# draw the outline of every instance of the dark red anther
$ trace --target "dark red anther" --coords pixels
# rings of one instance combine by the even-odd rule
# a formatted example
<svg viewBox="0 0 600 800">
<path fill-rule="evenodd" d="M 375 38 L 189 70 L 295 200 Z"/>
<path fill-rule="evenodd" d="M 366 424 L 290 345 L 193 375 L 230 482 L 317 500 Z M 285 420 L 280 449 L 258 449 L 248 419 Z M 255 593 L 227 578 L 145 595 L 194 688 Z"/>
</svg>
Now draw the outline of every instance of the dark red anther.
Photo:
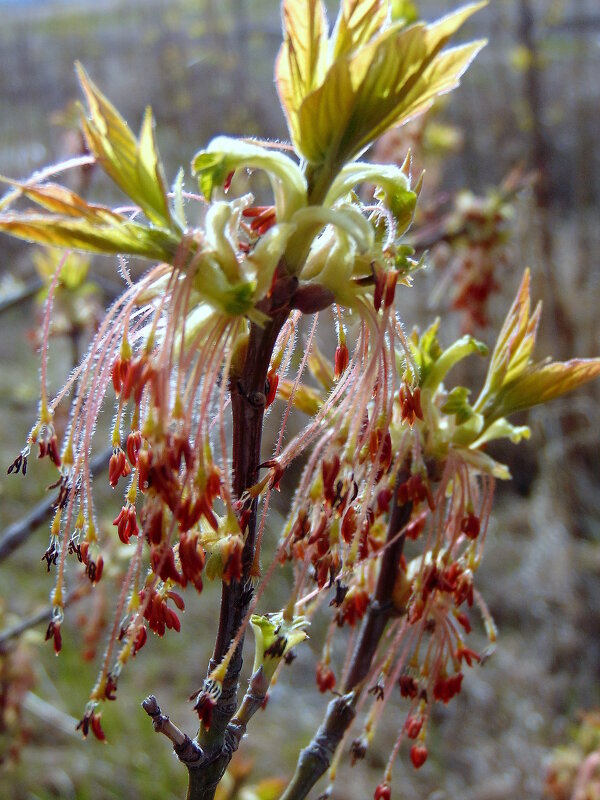
<svg viewBox="0 0 600 800">
<path fill-rule="evenodd" d="M 423 745 L 418 745 L 416 744 L 411 747 L 410 751 L 410 755 L 411 761 L 414 767 L 418 769 L 424 764 L 427 759 L 428 755 L 427 747 Z"/>
<path fill-rule="evenodd" d="M 349 353 L 347 345 L 345 343 L 337 346 L 335 354 L 334 365 L 334 377 L 337 381 L 346 369 L 349 362 Z"/>
<path fill-rule="evenodd" d="M 273 403 L 275 399 L 279 380 L 279 377 L 277 373 L 274 369 L 270 369 L 267 375 L 267 387 L 265 409 L 269 407 Z"/>
<path fill-rule="evenodd" d="M 322 693 L 333 690 L 336 684 L 336 680 L 335 675 L 329 665 L 319 662 L 316 668 L 316 679 L 319 690 Z"/>
</svg>

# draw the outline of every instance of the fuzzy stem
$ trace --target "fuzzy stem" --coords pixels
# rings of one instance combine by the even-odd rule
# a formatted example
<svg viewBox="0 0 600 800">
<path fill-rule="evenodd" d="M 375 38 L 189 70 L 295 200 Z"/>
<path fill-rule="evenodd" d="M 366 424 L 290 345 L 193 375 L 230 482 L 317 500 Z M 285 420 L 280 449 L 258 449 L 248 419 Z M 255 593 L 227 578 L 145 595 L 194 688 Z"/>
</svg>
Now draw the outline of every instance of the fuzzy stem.
<svg viewBox="0 0 600 800">
<path fill-rule="evenodd" d="M 393 501 L 393 507 L 388 526 L 387 539 L 388 545 L 383 554 L 375 594 L 365 616 L 351 660 L 347 678 L 343 690 L 345 694 L 330 702 L 323 722 L 308 746 L 301 752 L 294 775 L 280 800 L 302 800 L 327 769 L 344 734 L 354 719 L 356 704 L 364 687 L 363 683 L 369 672 L 384 630 L 393 613 L 392 594 L 404 545 L 405 535 L 398 535 L 411 518 L 412 502 L 398 505 L 398 491 L 400 486 L 409 476 L 408 470 L 402 468 L 397 475 Z"/>
</svg>

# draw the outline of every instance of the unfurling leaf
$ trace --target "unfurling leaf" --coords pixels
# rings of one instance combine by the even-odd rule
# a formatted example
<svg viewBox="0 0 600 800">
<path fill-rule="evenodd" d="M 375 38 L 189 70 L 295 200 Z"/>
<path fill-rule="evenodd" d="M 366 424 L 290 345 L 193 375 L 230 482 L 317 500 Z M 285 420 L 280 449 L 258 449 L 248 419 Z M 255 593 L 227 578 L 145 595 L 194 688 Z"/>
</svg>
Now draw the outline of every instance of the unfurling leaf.
<svg viewBox="0 0 600 800">
<path fill-rule="evenodd" d="M 532 356 L 541 310 L 540 303 L 530 318 L 530 273 L 526 270 L 519 289 L 501 330 L 491 359 L 485 384 L 474 408 L 485 416 L 488 424 L 497 419 L 551 400 L 573 390 L 600 375 L 600 359 L 573 359 L 567 362 L 552 362 L 548 360 L 536 363 Z"/>
<path fill-rule="evenodd" d="M 320 86 L 306 97 L 299 108 L 297 125 L 291 125 L 295 145 L 312 165 L 327 164 L 335 171 L 342 164 L 355 158 L 373 141 L 391 127 L 403 123 L 429 108 L 435 97 L 451 90 L 457 85 L 461 76 L 484 43 L 480 41 L 446 51 L 442 49 L 465 20 L 484 4 L 480 3 L 466 6 L 429 26 L 420 23 L 407 28 L 398 23 L 384 29 L 357 49 L 342 53 L 333 62 Z"/>
<path fill-rule="evenodd" d="M 333 58 L 337 59 L 341 56 L 352 52 L 369 41 L 373 36 L 381 30 L 388 18 L 388 0 L 343 0 L 333 34 Z"/>
<path fill-rule="evenodd" d="M 102 167 L 117 185 L 140 207 L 151 222 L 157 225 L 171 228 L 174 223 L 169 207 L 163 170 L 154 136 L 154 123 L 151 110 L 147 108 L 142 125 L 138 141 L 120 114 L 89 78 L 82 66 L 78 63 L 77 68 L 79 79 L 87 101 L 90 114 L 89 118 L 82 116 L 82 127 L 90 150 Z"/>
<path fill-rule="evenodd" d="M 290 127 L 295 125 L 297 111 L 303 99 L 322 82 L 326 70 L 327 44 L 327 20 L 322 0 L 309 0 L 305 3 L 299 3 L 294 0 L 284 0 L 282 10 L 284 38 L 276 63 L 276 80 L 279 93 Z"/>
<path fill-rule="evenodd" d="M 146 226 L 135 222 L 103 205 L 89 203 L 70 189 L 53 183 L 39 184 L 29 184 L 2 178 L 19 193 L 51 213 L 45 214 L 30 211 L 20 212 L 6 212 L 0 215 L 0 230 L 19 238 L 51 246 L 63 247 L 103 254 L 123 254 L 136 255 L 153 260 L 172 260 L 180 241 L 180 236 L 174 231 Z"/>
<path fill-rule="evenodd" d="M 171 261 L 177 249 L 177 241 L 166 231 L 150 228 L 128 221 L 123 218 L 121 222 L 100 219 L 90 220 L 31 213 L 14 214 L 8 213 L 0 216 L 0 230 L 18 238 L 41 244 L 110 255 L 121 254 L 137 255 L 152 260 Z"/>
<path fill-rule="evenodd" d="M 600 376 L 600 358 L 595 359 L 572 359 L 566 362 L 556 362 L 532 365 L 518 378 L 502 389 L 498 397 L 498 409 L 493 416 L 497 416 L 511 414 L 557 398 Z"/>
</svg>

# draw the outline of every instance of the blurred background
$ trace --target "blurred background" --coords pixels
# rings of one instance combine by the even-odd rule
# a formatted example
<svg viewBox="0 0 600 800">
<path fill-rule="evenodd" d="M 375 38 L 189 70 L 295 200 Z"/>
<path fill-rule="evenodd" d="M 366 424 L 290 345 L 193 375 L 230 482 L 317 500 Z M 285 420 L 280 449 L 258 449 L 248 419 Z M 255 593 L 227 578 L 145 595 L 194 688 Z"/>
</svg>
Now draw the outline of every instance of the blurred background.
<svg viewBox="0 0 600 800">
<path fill-rule="evenodd" d="M 537 355 L 559 358 L 600 355 L 597 309 L 600 302 L 600 9 L 597 0 L 493 0 L 470 23 L 462 38 L 486 37 L 490 41 L 457 89 L 425 117 L 385 137 L 376 147 L 376 158 L 401 163 L 411 147 L 414 173 L 427 170 L 421 208 L 410 238 L 418 253 L 427 252 L 428 269 L 416 276 L 414 289 L 398 292 L 398 309 L 408 328 L 443 315 L 442 338 L 447 342 L 466 329 L 491 344 L 527 265 L 533 270 L 533 295 L 545 303 Z M 394 773 L 394 796 L 410 800 L 597 800 L 600 796 L 600 435 L 598 385 L 527 416 L 533 432 L 530 442 L 495 452 L 510 466 L 515 481 L 500 487 L 480 588 L 500 629 L 498 648 L 484 667 L 468 671 L 460 697 L 435 713 L 428 763 L 416 773 L 403 752 Z M 286 131 L 273 84 L 273 60 L 281 39 L 277 0 L 0 0 L 0 174 L 23 179 L 44 165 L 83 153 L 75 103 L 79 96 L 73 66 L 77 59 L 135 129 L 148 103 L 157 117 L 157 136 L 169 181 L 215 133 L 286 139 Z M 119 681 L 119 700 L 102 715 L 109 743 L 83 742 L 74 730 L 95 677 L 110 616 L 111 577 L 67 614 L 63 651 L 57 660 L 44 640 L 51 578 L 40 560 L 49 539 L 42 512 L 26 519 L 55 475 L 46 465 L 32 460 L 27 478 L 0 478 L 0 796 L 8 798 L 139 798 L 167 800 L 184 797 L 185 775 L 138 705 L 152 691 L 177 723 L 191 732 L 196 722 L 187 697 L 201 681 L 210 650 L 219 591 L 209 586 L 200 599 L 190 594 L 181 634 L 152 640 Z M 41 306 L 54 257 L 5 237 L 0 242 L 0 462 L 8 466 L 22 446 L 37 411 Z M 325 706 L 312 681 L 319 650 L 305 647 L 274 690 L 267 712 L 254 720 L 236 769 L 250 787 L 266 778 L 290 775 L 299 748 L 310 739 Z M 57 390 L 82 353 L 104 307 L 119 291 L 121 280 L 113 260 L 75 260 L 58 293 L 50 359 L 50 385 Z M 396 735 L 397 721 L 389 713 L 365 762 L 340 773 L 334 797 L 362 800 L 371 798 Z M 72 188 L 91 198 L 117 203 L 121 200 L 92 168 L 71 173 Z M 430 21 L 459 5 L 452 0 L 420 0 L 417 12 Z M 107 490 L 97 504 L 108 531 L 119 503 Z M 480 377 L 476 364 L 460 380 L 476 385 Z M 270 522 L 277 529 L 277 508 Z"/>
</svg>

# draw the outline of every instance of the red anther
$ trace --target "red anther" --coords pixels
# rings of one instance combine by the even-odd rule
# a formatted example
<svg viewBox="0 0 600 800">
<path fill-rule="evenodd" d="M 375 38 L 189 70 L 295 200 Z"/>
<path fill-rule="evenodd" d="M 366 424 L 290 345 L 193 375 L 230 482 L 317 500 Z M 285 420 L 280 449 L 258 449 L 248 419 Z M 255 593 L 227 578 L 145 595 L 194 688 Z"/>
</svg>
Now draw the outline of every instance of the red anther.
<svg viewBox="0 0 600 800">
<path fill-rule="evenodd" d="M 474 540 L 478 538 L 480 531 L 480 518 L 470 511 L 463 519 L 461 523 L 461 530 L 469 539 Z"/>
<path fill-rule="evenodd" d="M 401 408 L 402 419 L 411 426 L 413 425 L 415 418 L 423 419 L 423 415 L 420 397 L 420 387 L 416 387 L 413 392 L 408 385 L 402 384 L 399 391 L 399 400 Z"/>
<path fill-rule="evenodd" d="M 413 765 L 417 770 L 424 764 L 427 759 L 428 755 L 427 747 L 423 745 L 418 745 L 416 744 L 411 747 L 410 752 L 410 758 Z"/>
<path fill-rule="evenodd" d="M 375 790 L 374 796 L 374 800 L 391 800 L 391 789 L 389 785 L 385 783 L 378 785 Z"/>
<path fill-rule="evenodd" d="M 308 540 L 308 544 L 318 544 L 324 537 L 325 541 L 325 551 L 319 555 L 324 555 L 328 548 L 329 544 L 329 537 L 327 533 L 327 526 L 328 518 L 323 512 L 319 519 L 319 521 L 316 527 L 311 534 Z"/>
<path fill-rule="evenodd" d="M 92 732 L 98 741 L 106 741 L 106 737 L 104 732 L 101 726 L 101 713 L 94 713 L 91 718 L 91 728 Z"/>
<path fill-rule="evenodd" d="M 252 220 L 250 226 L 251 230 L 259 235 L 263 234 L 276 223 L 276 216 L 274 206 L 253 206 L 243 210 L 242 216 Z"/>
<path fill-rule="evenodd" d="M 345 622 L 353 628 L 358 621 L 362 619 L 368 607 L 370 598 L 368 592 L 364 589 L 360 589 L 352 587 L 347 593 L 336 615 L 336 622 L 341 626 Z"/>
<path fill-rule="evenodd" d="M 126 402 L 130 399 L 132 392 L 138 387 L 148 359 L 147 355 L 145 354 L 133 361 L 128 362 L 128 368 L 124 377 L 122 378 L 121 393 L 123 401 Z"/>
<path fill-rule="evenodd" d="M 112 381 L 115 394 L 118 397 L 120 393 L 129 368 L 130 362 L 129 360 L 124 360 L 118 355 L 113 364 L 112 371 Z"/>
<path fill-rule="evenodd" d="M 459 606 L 466 600 L 469 607 L 472 607 L 474 601 L 473 574 L 467 573 L 460 576 L 457 581 L 456 588 L 454 591 L 454 598 L 456 606 Z"/>
<path fill-rule="evenodd" d="M 245 218 L 254 218 L 259 217 L 266 212 L 271 212 L 274 207 L 272 206 L 252 206 L 245 208 L 242 212 L 242 216 Z"/>
<path fill-rule="evenodd" d="M 193 468 L 194 458 L 188 437 L 181 434 L 177 434 L 168 440 L 168 461 L 170 466 L 175 470 L 179 470 L 182 458 L 188 470 Z"/>
<path fill-rule="evenodd" d="M 381 514 L 387 512 L 389 508 L 389 505 L 393 495 L 392 491 L 388 488 L 383 488 L 385 489 L 380 490 L 377 496 L 377 510 L 378 514 Z"/>
<path fill-rule="evenodd" d="M 405 534 L 406 538 L 413 540 L 417 539 L 424 529 L 426 524 L 426 518 L 423 516 L 419 516 L 414 520 L 407 525 L 405 529 Z"/>
<path fill-rule="evenodd" d="M 118 515 L 113 521 L 113 525 L 117 526 L 118 534 L 121 541 L 125 544 L 129 544 L 130 536 L 136 536 L 139 531 L 138 527 L 135 507 L 128 503 L 121 508 Z"/>
<path fill-rule="evenodd" d="M 49 623 L 46 633 L 45 638 L 47 642 L 51 637 L 53 640 L 53 646 L 55 654 L 58 655 L 62 647 L 62 637 L 60 629 L 60 623 L 54 620 Z"/>
<path fill-rule="evenodd" d="M 50 459 L 55 466 L 60 467 L 61 463 L 61 458 L 59 453 L 58 444 L 58 440 L 56 434 L 53 434 L 50 439 L 47 446 L 47 453 Z"/>
<path fill-rule="evenodd" d="M 130 474 L 131 468 L 127 462 L 125 454 L 120 447 L 114 447 L 109 463 L 109 480 L 110 484 L 114 489 L 117 485 L 118 481 L 121 476 L 125 477 Z"/>
<path fill-rule="evenodd" d="M 470 621 L 467 615 L 463 612 L 456 613 L 456 618 L 460 625 L 463 627 L 467 634 L 471 632 L 472 628 Z"/>
<path fill-rule="evenodd" d="M 316 668 L 316 681 L 320 692 L 324 693 L 328 691 L 333 690 L 336 684 L 336 680 L 335 675 L 329 666 L 320 661 Z"/>
<path fill-rule="evenodd" d="M 387 272 L 385 286 L 384 307 L 387 308 L 391 306 L 394 302 L 395 297 L 395 293 L 398 277 L 398 273 L 394 270 Z"/>
<path fill-rule="evenodd" d="M 150 476 L 152 464 L 152 452 L 148 449 L 141 449 L 137 455 L 138 481 L 138 487 L 143 494 L 150 486 Z"/>
<path fill-rule="evenodd" d="M 177 608 L 181 611 L 185 611 L 185 604 L 183 598 L 177 593 L 173 591 L 167 591 L 167 597 L 173 601 Z"/>
<path fill-rule="evenodd" d="M 99 582 L 102 576 L 104 563 L 102 555 L 100 555 L 95 563 L 95 568 L 92 576 L 91 567 L 94 563 L 92 560 L 88 566 L 88 570 L 87 574 L 90 579 L 94 584 Z"/>
<path fill-rule="evenodd" d="M 194 709 L 197 713 L 200 721 L 204 726 L 206 730 L 209 730 L 212 722 L 213 711 L 216 705 L 216 701 L 209 693 L 202 691 L 198 696 Z"/>
<path fill-rule="evenodd" d="M 181 535 L 179 545 L 179 555 L 182 571 L 186 579 L 193 583 L 197 591 L 201 592 L 203 587 L 202 580 L 202 571 L 204 567 L 205 559 L 205 552 L 199 544 L 197 534 L 184 534 Z"/>
<path fill-rule="evenodd" d="M 270 469 L 271 473 L 269 484 L 269 488 L 279 490 L 279 485 L 282 477 L 283 477 L 285 470 L 278 459 L 271 459 L 260 464 L 258 468 L 266 468 Z"/>
<path fill-rule="evenodd" d="M 349 362 L 349 351 L 347 345 L 345 344 L 338 345 L 335 352 L 334 367 L 334 377 L 337 381 L 346 369 Z"/>
<path fill-rule="evenodd" d="M 413 699 L 417 697 L 418 691 L 418 685 L 414 678 L 408 675 L 401 675 L 398 681 L 400 692 L 402 697 L 406 697 Z"/>
<path fill-rule="evenodd" d="M 223 190 L 225 194 L 229 191 L 235 172 L 235 170 L 231 170 L 226 177 L 225 181 L 223 185 Z"/>
<path fill-rule="evenodd" d="M 222 474 L 220 469 L 213 465 L 212 465 L 206 480 L 205 494 L 208 499 L 209 504 L 212 505 L 212 503 L 215 498 L 220 496 L 222 481 Z"/>
<path fill-rule="evenodd" d="M 341 529 L 341 534 L 343 541 L 350 544 L 357 529 L 357 523 L 355 509 L 351 506 L 346 512 L 343 519 Z"/>
<path fill-rule="evenodd" d="M 459 673 L 450 677 L 438 677 L 433 686 L 433 695 L 435 700 L 441 701 L 446 704 L 457 694 L 460 692 L 463 678 L 463 673 Z"/>
<path fill-rule="evenodd" d="M 331 578 L 331 574 L 332 558 L 330 553 L 325 556 L 320 558 L 316 566 L 316 580 L 318 588 L 322 589 Z"/>
<path fill-rule="evenodd" d="M 331 505 L 333 505 L 336 495 L 335 488 L 335 481 L 339 473 L 340 467 L 340 457 L 335 453 L 331 460 L 324 460 L 322 463 L 321 468 L 323 480 L 323 491 L 326 501 Z"/>
<path fill-rule="evenodd" d="M 133 431 L 132 429 L 127 438 L 126 444 L 127 456 L 132 466 L 136 466 L 138 454 L 141 447 L 142 441 L 141 433 L 139 430 Z"/>
<path fill-rule="evenodd" d="M 279 380 L 279 377 L 277 373 L 274 369 L 270 369 L 267 375 L 267 389 L 266 398 L 265 409 L 269 407 L 273 403 L 275 399 Z"/>
<path fill-rule="evenodd" d="M 185 584 L 185 579 L 177 570 L 173 550 L 170 546 L 164 547 L 152 546 L 150 561 L 153 572 L 159 576 L 163 581 L 172 580 L 177 583 L 181 584 Z"/>
<path fill-rule="evenodd" d="M 82 563 L 86 566 L 88 565 L 89 555 L 89 542 L 85 541 L 80 544 L 79 551 L 81 558 Z"/>
<path fill-rule="evenodd" d="M 422 728 L 423 722 L 423 718 L 421 717 L 408 716 L 405 722 L 405 728 L 407 735 L 410 739 L 416 739 L 420 732 Z"/>
<path fill-rule="evenodd" d="M 104 698 L 107 700 L 112 701 L 116 700 L 117 681 L 113 675 L 110 672 L 107 676 L 105 685 L 104 690 Z"/>
<path fill-rule="evenodd" d="M 145 504 L 140 514 L 140 518 L 142 523 L 142 529 L 149 544 L 157 545 L 161 543 L 163 539 L 163 507 L 158 501 L 154 503 L 150 502 Z"/>
<path fill-rule="evenodd" d="M 386 285 L 386 273 L 379 268 L 374 271 L 375 284 L 374 285 L 374 297 L 373 302 L 375 310 L 378 311 L 381 307 L 382 302 Z"/>
<path fill-rule="evenodd" d="M 143 624 L 137 631 L 135 637 L 133 641 L 133 649 L 132 653 L 134 657 L 142 648 L 145 644 L 147 640 L 147 629 Z"/>
<path fill-rule="evenodd" d="M 180 621 L 177 615 L 171 608 L 165 607 L 164 611 L 165 623 L 166 627 L 169 629 L 175 630 L 176 632 L 180 632 Z"/>
<path fill-rule="evenodd" d="M 228 584 L 233 580 L 240 580 L 242 576 L 242 564 L 243 542 L 239 536 L 235 536 L 228 541 L 223 549 L 222 555 L 224 564 L 222 579 Z"/>
<path fill-rule="evenodd" d="M 239 516 L 238 521 L 240 529 L 244 534 L 246 530 L 252 515 L 252 508 L 247 508 L 242 511 Z"/>
<path fill-rule="evenodd" d="M 459 646 L 455 652 L 455 656 L 458 662 L 465 660 L 469 667 L 473 666 L 473 661 L 480 662 L 482 657 L 472 649 Z"/>
</svg>

